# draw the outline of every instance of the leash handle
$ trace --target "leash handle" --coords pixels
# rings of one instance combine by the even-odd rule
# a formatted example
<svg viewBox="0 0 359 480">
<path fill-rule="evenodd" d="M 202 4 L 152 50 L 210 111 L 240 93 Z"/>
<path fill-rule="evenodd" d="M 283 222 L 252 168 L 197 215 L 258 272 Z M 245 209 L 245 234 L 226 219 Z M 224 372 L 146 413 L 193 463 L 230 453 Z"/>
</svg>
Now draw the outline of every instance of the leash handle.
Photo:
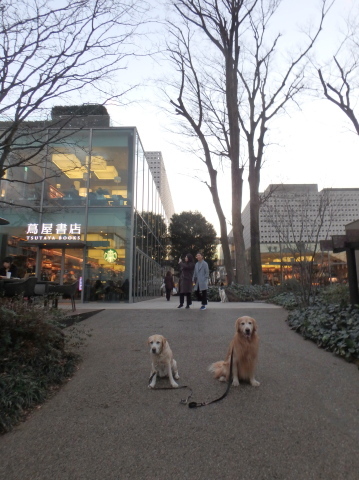
<svg viewBox="0 0 359 480">
<path fill-rule="evenodd" d="M 189 408 L 197 408 L 211 404 L 217 402 L 221 400 L 228 394 L 231 384 L 232 380 L 233 362 L 233 350 L 232 348 L 231 354 L 230 365 L 230 369 L 228 385 L 226 390 L 222 396 L 216 399 L 209 402 L 190 402 L 188 405 Z"/>
<path fill-rule="evenodd" d="M 193 393 L 192 389 L 191 388 L 186 386 L 186 389 L 187 387 L 190 391 L 190 394 L 188 395 L 186 399 L 182 399 L 180 400 L 180 404 L 184 404 L 184 405 L 188 404 L 189 399 L 192 397 Z M 195 402 L 191 402 L 189 403 L 193 403 Z"/>
</svg>

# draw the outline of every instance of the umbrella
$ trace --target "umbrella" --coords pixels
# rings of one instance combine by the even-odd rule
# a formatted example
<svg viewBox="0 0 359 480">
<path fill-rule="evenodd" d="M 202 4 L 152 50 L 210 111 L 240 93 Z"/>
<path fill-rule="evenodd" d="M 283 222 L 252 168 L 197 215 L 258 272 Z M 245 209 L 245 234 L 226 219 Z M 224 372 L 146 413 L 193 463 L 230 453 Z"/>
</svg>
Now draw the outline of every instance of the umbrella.
<svg viewBox="0 0 359 480">
<path fill-rule="evenodd" d="M 8 225 L 10 222 L 9 221 L 5 219 L 0 217 L 0 225 Z"/>
</svg>

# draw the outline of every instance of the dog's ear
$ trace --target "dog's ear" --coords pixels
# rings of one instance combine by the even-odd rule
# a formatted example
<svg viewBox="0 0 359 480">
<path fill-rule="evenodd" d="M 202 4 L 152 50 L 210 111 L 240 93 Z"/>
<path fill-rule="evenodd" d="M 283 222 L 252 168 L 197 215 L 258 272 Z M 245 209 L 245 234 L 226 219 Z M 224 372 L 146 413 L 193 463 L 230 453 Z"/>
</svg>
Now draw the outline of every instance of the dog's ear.
<svg viewBox="0 0 359 480">
<path fill-rule="evenodd" d="M 253 325 L 253 331 L 256 332 L 257 330 L 257 323 L 255 319 L 253 318 L 252 317 Z"/>
<path fill-rule="evenodd" d="M 162 347 L 166 347 L 165 346 L 167 342 L 167 340 L 164 336 L 162 339 Z"/>
<path fill-rule="evenodd" d="M 235 323 L 235 331 L 236 333 L 240 331 L 240 327 L 241 317 L 237 319 Z"/>
</svg>

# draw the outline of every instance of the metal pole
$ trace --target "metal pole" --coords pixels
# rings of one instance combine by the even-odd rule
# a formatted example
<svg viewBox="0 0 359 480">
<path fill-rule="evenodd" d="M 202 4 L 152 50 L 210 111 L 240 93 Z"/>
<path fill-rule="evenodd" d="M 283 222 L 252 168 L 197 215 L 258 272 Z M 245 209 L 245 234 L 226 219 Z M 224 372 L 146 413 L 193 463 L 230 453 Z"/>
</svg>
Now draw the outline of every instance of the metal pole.
<svg viewBox="0 0 359 480">
<path fill-rule="evenodd" d="M 88 223 L 89 201 L 89 194 L 91 171 L 92 144 L 93 134 L 93 130 L 91 127 L 90 131 L 89 142 L 89 157 L 88 155 L 89 160 L 87 166 L 87 180 L 86 187 L 87 191 L 85 207 L 85 215 L 84 238 L 83 256 L 82 275 L 82 281 L 81 302 L 84 303 L 85 289 L 86 262 L 87 258 L 87 247 L 86 245 L 87 241 Z"/>
</svg>

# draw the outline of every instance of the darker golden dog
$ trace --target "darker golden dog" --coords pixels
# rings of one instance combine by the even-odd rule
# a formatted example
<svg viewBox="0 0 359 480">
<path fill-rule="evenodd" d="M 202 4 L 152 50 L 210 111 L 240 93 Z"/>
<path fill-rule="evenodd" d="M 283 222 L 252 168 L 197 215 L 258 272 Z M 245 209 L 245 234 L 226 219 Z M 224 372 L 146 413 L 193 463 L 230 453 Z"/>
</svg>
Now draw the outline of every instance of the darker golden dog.
<svg viewBox="0 0 359 480">
<path fill-rule="evenodd" d="M 254 376 L 258 353 L 258 347 L 259 343 L 257 333 L 257 325 L 255 319 L 247 316 L 244 316 L 237 319 L 235 325 L 235 334 L 230 344 L 225 361 L 214 362 L 208 369 L 215 374 L 213 376 L 221 381 L 229 381 L 231 355 L 233 350 L 232 379 L 233 377 L 232 386 L 238 386 L 240 380 L 244 381 L 248 381 L 251 385 L 256 387 L 260 385 Z"/>
</svg>

